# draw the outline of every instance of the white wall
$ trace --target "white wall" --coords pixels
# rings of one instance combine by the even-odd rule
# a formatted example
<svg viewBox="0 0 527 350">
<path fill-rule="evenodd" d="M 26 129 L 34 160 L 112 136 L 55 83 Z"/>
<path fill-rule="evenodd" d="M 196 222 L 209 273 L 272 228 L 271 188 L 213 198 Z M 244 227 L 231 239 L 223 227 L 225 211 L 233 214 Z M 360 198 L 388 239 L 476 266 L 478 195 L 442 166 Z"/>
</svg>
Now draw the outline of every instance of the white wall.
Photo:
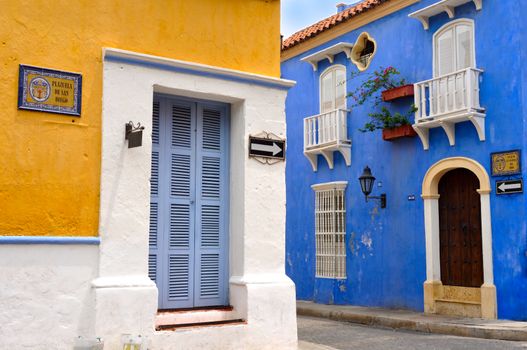
<svg viewBox="0 0 527 350">
<path fill-rule="evenodd" d="M 0 245 L 0 349 L 47 349 L 72 349 L 76 336 L 94 337 L 94 295 L 91 285 L 92 279 L 97 275 L 98 253 L 98 246 L 88 245 L 37 245 Z"/>
</svg>

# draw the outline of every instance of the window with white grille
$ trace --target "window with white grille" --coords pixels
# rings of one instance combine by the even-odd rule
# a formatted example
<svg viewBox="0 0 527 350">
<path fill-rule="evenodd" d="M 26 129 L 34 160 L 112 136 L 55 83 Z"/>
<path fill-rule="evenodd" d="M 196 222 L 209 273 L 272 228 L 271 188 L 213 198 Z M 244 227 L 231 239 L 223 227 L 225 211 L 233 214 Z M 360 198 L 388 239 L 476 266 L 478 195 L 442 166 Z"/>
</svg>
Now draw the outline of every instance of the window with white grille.
<svg viewBox="0 0 527 350">
<path fill-rule="evenodd" d="M 342 279 L 346 278 L 346 220 L 345 189 L 348 184 L 344 181 L 311 185 L 315 193 L 315 228 L 316 250 L 316 277 Z"/>
</svg>

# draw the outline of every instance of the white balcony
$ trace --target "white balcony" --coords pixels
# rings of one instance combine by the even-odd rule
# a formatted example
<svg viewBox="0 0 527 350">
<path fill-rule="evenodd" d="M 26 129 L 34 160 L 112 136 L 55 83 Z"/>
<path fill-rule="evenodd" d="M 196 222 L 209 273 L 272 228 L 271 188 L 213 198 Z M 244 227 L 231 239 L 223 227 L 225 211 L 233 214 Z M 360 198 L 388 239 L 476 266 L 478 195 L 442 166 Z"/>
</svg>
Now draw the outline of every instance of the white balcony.
<svg viewBox="0 0 527 350">
<path fill-rule="evenodd" d="M 479 78 L 482 70 L 475 68 L 468 68 L 414 84 L 416 113 L 413 127 L 419 136 L 425 150 L 429 150 L 429 128 L 443 127 L 451 146 L 455 146 L 455 124 L 460 122 L 469 121 L 474 125 L 480 141 L 485 141 L 485 109 L 480 106 L 479 99 Z"/>
<path fill-rule="evenodd" d="M 347 117 L 348 111 L 343 109 L 337 109 L 324 113 L 308 117 L 304 119 L 304 154 L 310 162 L 314 171 L 317 171 L 317 159 L 319 154 L 323 156 L 328 163 L 330 169 L 333 169 L 333 152 L 339 151 L 344 158 L 346 165 L 350 167 L 351 161 L 351 142 L 347 134 Z"/>
</svg>

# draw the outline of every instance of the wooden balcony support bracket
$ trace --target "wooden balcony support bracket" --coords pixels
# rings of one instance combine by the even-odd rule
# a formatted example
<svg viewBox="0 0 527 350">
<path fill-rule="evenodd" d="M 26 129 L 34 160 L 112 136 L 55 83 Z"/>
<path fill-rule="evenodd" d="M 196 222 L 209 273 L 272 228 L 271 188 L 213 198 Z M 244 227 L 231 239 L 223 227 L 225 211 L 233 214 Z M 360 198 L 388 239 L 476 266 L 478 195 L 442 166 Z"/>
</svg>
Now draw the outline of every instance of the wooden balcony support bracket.
<svg viewBox="0 0 527 350">
<path fill-rule="evenodd" d="M 441 120 L 440 122 L 439 120 L 439 124 L 445 132 L 449 141 L 450 146 L 454 146 L 455 144 L 455 123 L 445 121 Z"/>
<path fill-rule="evenodd" d="M 455 146 L 455 125 L 460 122 L 466 121 L 470 121 L 475 128 L 480 141 L 485 141 L 485 115 L 484 110 L 480 111 L 471 110 L 471 111 L 457 114 L 441 118 L 420 122 L 413 125 L 413 127 L 421 140 L 424 150 L 429 150 L 429 129 L 440 126 L 444 131 L 449 141 L 450 146 Z"/>
<path fill-rule="evenodd" d="M 415 18 L 420 21 L 423 26 L 424 30 L 429 30 L 429 17 L 427 16 L 417 16 L 413 18 Z"/>
<path fill-rule="evenodd" d="M 468 118 L 471 121 L 475 128 L 477 132 L 480 141 L 485 141 L 485 114 L 476 112 L 468 116 Z"/>
<path fill-rule="evenodd" d="M 351 145 L 340 145 L 338 148 L 332 147 L 325 149 L 321 149 L 317 151 L 308 151 L 304 152 L 305 157 L 309 160 L 314 171 L 316 172 L 318 169 L 318 154 L 322 155 L 327 162 L 330 169 L 334 169 L 334 158 L 333 153 L 336 151 L 340 152 L 344 159 L 346 166 L 351 166 Z"/>
<path fill-rule="evenodd" d="M 326 160 L 330 169 L 332 169 L 334 168 L 333 151 L 334 150 L 321 150 L 320 152 L 322 155 Z"/>
<path fill-rule="evenodd" d="M 304 156 L 308 159 L 312 167 L 314 172 L 318 171 L 317 170 L 318 162 L 318 155 L 314 153 L 312 153 L 304 152 Z"/>
<path fill-rule="evenodd" d="M 452 6 L 445 5 L 444 8 L 444 12 L 446 12 L 451 20 L 452 19 L 455 17 L 455 8 Z"/>
<path fill-rule="evenodd" d="M 416 124 L 414 124 L 413 127 L 416 132 L 422 143 L 424 151 L 429 149 L 429 129 L 427 128 L 422 128 L 420 127 Z"/>
<path fill-rule="evenodd" d="M 345 161 L 346 166 L 350 166 L 351 164 L 351 146 L 345 147 L 347 146 L 344 146 L 339 148 L 339 151 L 342 155 Z"/>
</svg>

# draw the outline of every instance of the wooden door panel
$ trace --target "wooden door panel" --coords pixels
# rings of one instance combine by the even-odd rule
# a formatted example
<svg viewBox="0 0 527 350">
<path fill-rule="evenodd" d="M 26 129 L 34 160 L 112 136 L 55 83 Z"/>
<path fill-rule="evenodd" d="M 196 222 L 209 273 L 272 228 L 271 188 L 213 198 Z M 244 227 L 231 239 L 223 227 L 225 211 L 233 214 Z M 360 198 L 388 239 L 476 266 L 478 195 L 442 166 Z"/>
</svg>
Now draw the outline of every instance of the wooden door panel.
<svg viewBox="0 0 527 350">
<path fill-rule="evenodd" d="M 483 282 L 480 197 L 477 191 L 479 187 L 479 182 L 475 174 L 465 169 L 455 169 L 445 174 L 440 181 L 439 186 L 440 252 L 441 278 L 444 285 L 449 285 L 469 287 L 480 287 Z"/>
</svg>

